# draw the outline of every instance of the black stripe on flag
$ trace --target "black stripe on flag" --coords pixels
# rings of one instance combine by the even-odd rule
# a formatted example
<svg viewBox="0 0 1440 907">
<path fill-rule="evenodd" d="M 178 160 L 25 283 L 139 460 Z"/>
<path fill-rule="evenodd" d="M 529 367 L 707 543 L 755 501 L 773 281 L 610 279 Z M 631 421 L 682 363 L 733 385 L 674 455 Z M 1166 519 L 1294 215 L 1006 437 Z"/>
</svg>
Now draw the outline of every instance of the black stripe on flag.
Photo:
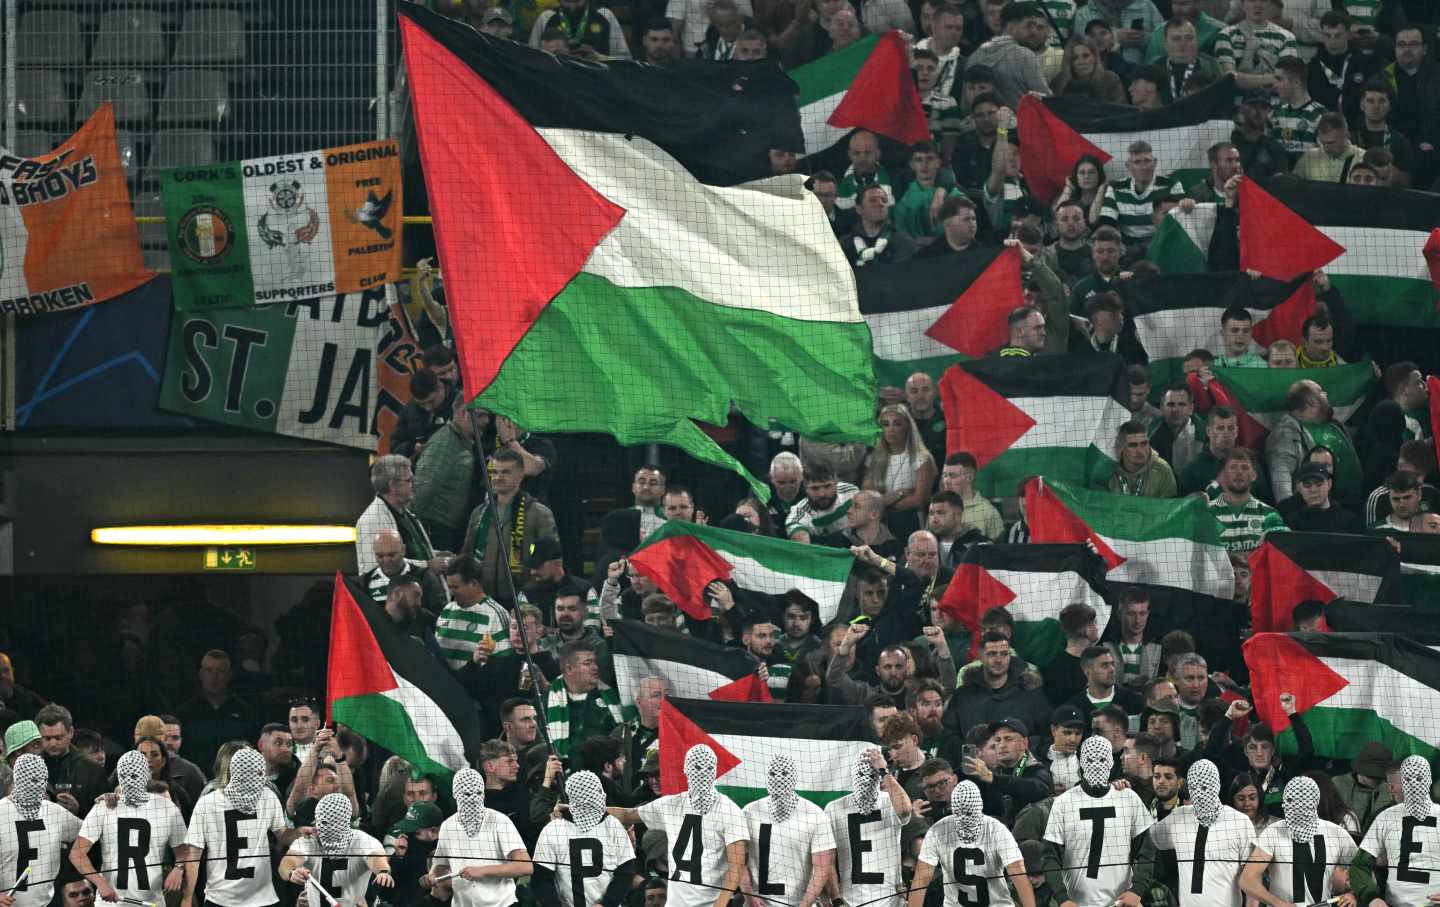
<svg viewBox="0 0 1440 907">
<path fill-rule="evenodd" d="M 1374 632 L 1403 634 L 1406 638 L 1425 646 L 1440 646 L 1440 613 L 1430 607 L 1401 604 L 1383 604 L 1336 600 L 1325 606 L 1325 620 L 1331 630 L 1340 633 L 1359 633 Z"/>
<path fill-rule="evenodd" d="M 1295 633 L 1287 634 L 1315 657 L 1377 662 L 1422 684 L 1440 692 L 1440 654 L 1423 644 L 1399 634 L 1379 633 Z"/>
<path fill-rule="evenodd" d="M 1008 398 L 1061 396 L 1066 397 L 1109 396 L 1123 404 L 1128 398 L 1124 359 L 1114 354 L 1093 355 L 1069 354 L 1026 357 L 993 357 L 968 361 L 956 366 L 978 379 L 999 395 Z"/>
<path fill-rule="evenodd" d="M 1306 571 L 1329 571 L 1380 577 L 1381 581 L 1374 600 L 1378 602 L 1398 601 L 1400 578 L 1400 561 L 1387 541 L 1382 537 L 1339 533 L 1277 532 L 1266 536 L 1265 541 Z"/>
<path fill-rule="evenodd" d="M 1203 90 L 1157 110 L 1140 111 L 1127 105 L 1108 104 L 1077 96 L 1049 97 L 1043 100 L 1048 109 L 1080 134 L 1146 132 L 1185 127 L 1213 120 L 1227 120 L 1232 117 L 1235 92 L 1233 76 L 1227 76 L 1217 83 Z"/>
<path fill-rule="evenodd" d="M 1268 311 L 1284 303 L 1309 275 L 1288 283 L 1266 278 L 1253 278 L 1241 272 L 1213 272 L 1200 274 L 1140 275 L 1130 280 L 1120 282 L 1118 289 L 1126 306 L 1127 315 L 1132 319 L 1155 313 L 1195 308 L 1215 309 L 1236 306 L 1262 311 Z M 1216 318 L 1215 329 L 1219 333 L 1219 324 Z"/>
<path fill-rule="evenodd" d="M 1259 179 L 1259 185 L 1306 221 L 1317 226 L 1381 228 L 1428 232 L 1440 225 L 1440 195 L 1411 189 L 1363 186 L 1302 180 L 1289 176 Z"/>
<path fill-rule="evenodd" d="M 609 622 L 614 634 L 608 641 L 611 654 L 645 660 L 662 660 L 718 673 L 735 680 L 754 672 L 757 664 L 745 651 L 699 639 L 674 629 L 653 627 L 641 621 L 624 620 Z"/>
<path fill-rule="evenodd" d="M 1002 544 L 973 545 L 963 553 L 961 563 L 972 564 L 991 570 L 1036 573 L 1055 573 L 1072 572 L 1083 578 L 1100 597 L 1110 600 L 1110 592 L 1105 578 L 1106 570 L 1104 561 L 1084 544 Z"/>
<path fill-rule="evenodd" d="M 961 252 L 932 258 L 914 259 L 903 263 L 871 265 L 856 271 L 856 279 L 861 315 L 903 312 L 949 305 L 961 296 L 1003 251 L 1003 247 L 977 247 Z"/>
<path fill-rule="evenodd" d="M 719 701 L 667 698 L 667 702 L 678 710 L 702 730 L 713 735 L 721 734 L 741 736 L 823 740 L 871 740 L 872 732 L 868 724 L 866 709 L 862 706 L 839 706 L 793 703 L 739 703 Z"/>
</svg>

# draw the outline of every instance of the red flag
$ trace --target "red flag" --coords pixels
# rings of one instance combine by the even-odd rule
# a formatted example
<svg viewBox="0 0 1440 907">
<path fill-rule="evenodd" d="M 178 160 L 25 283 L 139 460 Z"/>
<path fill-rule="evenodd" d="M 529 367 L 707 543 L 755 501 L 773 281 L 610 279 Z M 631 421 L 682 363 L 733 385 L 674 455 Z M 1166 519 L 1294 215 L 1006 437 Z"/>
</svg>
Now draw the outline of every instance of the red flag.
<svg viewBox="0 0 1440 907">
<path fill-rule="evenodd" d="M 1254 326 L 1252 336 L 1258 344 L 1267 347 L 1277 340 L 1288 340 L 1297 345 L 1303 341 L 1302 330 L 1303 323 L 1318 311 L 1313 281 L 1306 278 L 1283 303 L 1271 310 L 1267 317 Z"/>
<path fill-rule="evenodd" d="M 1243 179 L 1240 184 L 1238 202 L 1240 206 L 1239 229 L 1242 270 L 1254 270 L 1267 277 L 1283 281 L 1290 281 L 1301 275 L 1321 268 L 1341 255 L 1346 250 L 1302 218 L 1262 188 L 1252 179 Z"/>
<path fill-rule="evenodd" d="M 1269 429 L 1249 414 L 1247 410 L 1219 379 L 1212 379 L 1205 388 L 1213 406 L 1226 406 L 1236 412 L 1239 430 L 1239 446 L 1255 451 L 1262 451 L 1263 440 Z"/>
<path fill-rule="evenodd" d="M 1037 423 L 1033 418 L 959 366 L 952 366 L 941 376 L 940 389 L 946 424 L 946 445 L 948 453 L 969 452 L 975 457 L 980 468 L 1010 448 L 1012 444 Z"/>
<path fill-rule="evenodd" d="M 1020 251 L 1017 247 L 1005 248 L 926 331 L 926 335 L 964 354 L 977 358 L 987 356 L 1009 340 L 1008 317 L 1012 311 L 1024 304 Z"/>
<path fill-rule="evenodd" d="M 1116 552 L 1057 496 L 1044 482 L 1043 478 L 1036 477 L 1026 484 L 1024 495 L 1026 523 L 1030 530 L 1032 543 L 1090 543 L 1105 562 L 1107 571 L 1113 570 L 1127 560 Z"/>
<path fill-rule="evenodd" d="M 1423 249 L 1423 253 L 1430 273 L 1433 285 L 1440 291 L 1440 228 L 1434 228 L 1431 233 Z M 1436 303 L 1437 309 L 1440 309 L 1440 296 L 1437 296 Z"/>
<path fill-rule="evenodd" d="M 892 30 L 879 40 L 827 122 L 831 126 L 864 128 L 907 145 L 912 145 L 930 139 L 929 125 L 909 65 L 907 48 L 898 31 Z"/>
<path fill-rule="evenodd" d="M 1290 719 L 1280 704 L 1280 695 L 1287 693 L 1296 696 L 1296 713 L 1303 713 L 1344 689 L 1350 683 L 1306 649 L 1297 639 L 1282 633 L 1257 633 L 1243 644 L 1242 653 L 1250 672 L 1252 691 L 1252 703 L 1258 716 L 1278 734 L 1290 727 Z"/>
<path fill-rule="evenodd" d="M 667 701 L 662 703 L 658 723 L 659 747 L 662 793 L 667 795 L 685 791 L 689 788 L 684 772 L 684 757 L 690 748 L 699 744 L 706 744 L 714 751 L 717 758 L 716 779 L 722 777 L 742 761 L 718 743 L 715 739 Z"/>
<path fill-rule="evenodd" d="M 710 607 L 704 598 L 705 587 L 713 581 L 731 579 L 732 572 L 731 565 L 701 540 L 692 536 L 673 536 L 642 548 L 630 556 L 629 560 L 639 571 L 657 584 L 687 616 L 697 620 L 707 620 L 712 616 Z"/>
<path fill-rule="evenodd" d="M 1006 606 L 1016 598 L 1015 592 L 998 580 L 982 566 L 974 564 L 961 564 L 955 571 L 940 604 L 942 612 L 950 615 L 963 624 L 978 641 L 980 618 L 989 608 Z"/>
<path fill-rule="evenodd" d="M 1284 632 L 1294 629 L 1291 610 L 1302 601 L 1315 600 L 1328 604 L 1337 598 L 1336 593 L 1271 544 L 1265 543 L 1250 553 L 1252 626 L 1256 632 Z"/>
<path fill-rule="evenodd" d="M 769 690 L 768 684 L 757 675 L 752 673 L 712 690 L 707 694 L 709 699 L 736 702 L 773 702 L 773 698 Z"/>
<path fill-rule="evenodd" d="M 1032 195 L 1047 205 L 1059 196 L 1079 159 L 1088 154 L 1107 164 L 1111 157 L 1051 112 L 1041 99 L 1026 94 L 1021 100 L 1017 112 L 1017 128 L 1023 139 L 1020 149 L 1021 168 Z"/>
<path fill-rule="evenodd" d="M 1427 380 L 1428 402 L 1432 431 L 1433 442 L 1436 448 L 1437 458 L 1440 458 L 1440 431 L 1436 431 L 1440 424 L 1440 378 L 1431 375 Z"/>
</svg>

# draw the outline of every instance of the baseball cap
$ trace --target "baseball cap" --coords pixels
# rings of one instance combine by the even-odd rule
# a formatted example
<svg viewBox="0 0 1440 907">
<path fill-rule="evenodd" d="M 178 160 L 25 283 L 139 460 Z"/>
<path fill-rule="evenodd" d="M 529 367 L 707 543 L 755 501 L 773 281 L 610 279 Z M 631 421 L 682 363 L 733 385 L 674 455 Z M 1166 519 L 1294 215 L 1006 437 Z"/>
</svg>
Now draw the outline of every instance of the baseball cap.
<svg viewBox="0 0 1440 907">
<path fill-rule="evenodd" d="M 1050 720 L 1051 726 L 1068 727 L 1077 727 L 1081 729 L 1088 727 L 1088 723 L 1080 709 L 1072 705 L 1061 705 L 1053 711 Z"/>
<path fill-rule="evenodd" d="M 1001 729 L 1009 729 L 1024 737 L 1028 737 L 1029 733 L 1024 723 L 1017 719 L 1008 717 L 991 723 L 988 727 L 988 733 L 992 736 Z"/>
<path fill-rule="evenodd" d="M 1297 483 L 1309 481 L 1324 481 L 1332 478 L 1330 471 L 1321 464 L 1316 462 L 1306 462 L 1298 467 L 1293 474 L 1293 480 Z"/>
<path fill-rule="evenodd" d="M 4 740 L 4 753 L 6 758 L 10 757 L 34 741 L 41 739 L 41 735 L 35 722 L 30 720 L 23 720 L 12 725 L 5 731 Z"/>
<path fill-rule="evenodd" d="M 1266 106 L 1272 106 L 1273 100 L 1271 92 L 1263 90 L 1254 90 L 1246 93 L 1243 98 L 1243 104 L 1260 103 Z"/>
<path fill-rule="evenodd" d="M 400 821 L 391 826 L 388 833 L 392 835 L 411 834 L 420 829 L 438 827 L 444 820 L 443 814 L 438 806 L 431 802 L 425 801 L 418 801 L 411 804 L 404 816 Z"/>
<path fill-rule="evenodd" d="M 487 23 L 497 20 L 503 21 L 507 24 L 513 24 L 514 20 L 513 15 L 509 10 L 503 7 L 491 7 L 485 10 L 482 19 L 482 23 Z"/>
<path fill-rule="evenodd" d="M 563 558 L 563 551 L 558 539 L 543 537 L 531 544 L 526 561 L 527 567 L 536 568 L 547 562 Z"/>
</svg>

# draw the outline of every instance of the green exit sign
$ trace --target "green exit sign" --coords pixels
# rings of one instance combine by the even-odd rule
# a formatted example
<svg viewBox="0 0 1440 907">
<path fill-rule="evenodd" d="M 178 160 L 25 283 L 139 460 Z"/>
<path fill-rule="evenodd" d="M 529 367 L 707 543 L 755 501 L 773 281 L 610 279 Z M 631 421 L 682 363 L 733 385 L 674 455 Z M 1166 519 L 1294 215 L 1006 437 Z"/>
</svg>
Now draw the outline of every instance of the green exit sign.
<svg viewBox="0 0 1440 907">
<path fill-rule="evenodd" d="M 205 550 L 204 559 L 204 569 L 208 571 L 254 571 L 256 567 L 256 560 L 255 549 L 251 547 L 210 547 Z"/>
</svg>

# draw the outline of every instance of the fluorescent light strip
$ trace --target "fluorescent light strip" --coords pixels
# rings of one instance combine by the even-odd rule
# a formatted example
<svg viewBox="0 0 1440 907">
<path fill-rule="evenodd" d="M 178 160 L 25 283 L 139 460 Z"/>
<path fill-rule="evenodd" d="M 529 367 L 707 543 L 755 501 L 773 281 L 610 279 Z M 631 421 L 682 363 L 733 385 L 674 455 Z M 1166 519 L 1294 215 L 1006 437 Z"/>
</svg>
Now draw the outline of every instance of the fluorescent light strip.
<svg viewBox="0 0 1440 907">
<path fill-rule="evenodd" d="M 90 532 L 91 541 L 97 544 L 158 547 L 203 546 L 318 545 L 353 544 L 356 537 L 355 527 L 346 525 L 226 524 L 181 524 L 179 525 L 97 527 Z"/>
</svg>

